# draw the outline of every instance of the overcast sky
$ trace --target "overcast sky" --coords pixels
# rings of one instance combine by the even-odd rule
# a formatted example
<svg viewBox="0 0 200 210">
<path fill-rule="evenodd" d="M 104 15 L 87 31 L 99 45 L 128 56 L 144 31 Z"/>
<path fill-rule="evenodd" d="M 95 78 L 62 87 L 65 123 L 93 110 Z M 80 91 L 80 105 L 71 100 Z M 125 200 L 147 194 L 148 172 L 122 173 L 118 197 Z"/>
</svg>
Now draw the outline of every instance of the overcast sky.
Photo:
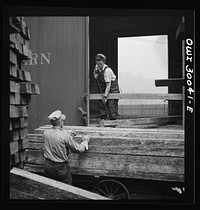
<svg viewBox="0 0 200 210">
<path fill-rule="evenodd" d="M 118 38 L 118 72 L 119 82 L 120 88 L 123 93 L 167 93 L 167 87 L 155 87 L 155 79 L 168 79 L 168 46 L 167 35 L 162 35 L 160 36 L 144 36 L 136 37 Z"/>
</svg>

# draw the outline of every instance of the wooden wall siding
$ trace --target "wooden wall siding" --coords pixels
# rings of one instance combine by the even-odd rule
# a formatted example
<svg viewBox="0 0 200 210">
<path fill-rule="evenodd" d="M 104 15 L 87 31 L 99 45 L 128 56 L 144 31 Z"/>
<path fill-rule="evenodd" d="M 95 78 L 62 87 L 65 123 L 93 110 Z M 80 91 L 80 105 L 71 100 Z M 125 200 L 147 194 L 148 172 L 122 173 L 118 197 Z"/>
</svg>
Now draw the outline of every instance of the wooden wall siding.
<svg viewBox="0 0 200 210">
<path fill-rule="evenodd" d="M 33 74 L 32 79 L 40 85 L 40 91 L 41 93 L 39 98 L 33 98 L 32 104 L 30 108 L 31 118 L 29 119 L 30 131 L 33 132 L 33 130 L 41 125 L 49 123 L 47 116 L 54 110 L 59 109 L 67 115 L 67 122 L 71 125 L 82 125 L 80 113 L 77 108 L 82 102 L 82 97 L 86 91 L 85 75 L 86 73 L 86 40 L 85 36 L 86 32 L 86 17 L 69 17 L 25 17 L 30 26 L 31 40 L 30 45 L 32 52 L 37 54 L 38 57 L 37 62 L 37 66 L 34 62 L 30 63 L 27 63 L 27 69 Z M 49 64 L 45 59 L 41 60 L 41 53 L 43 53 L 48 59 L 50 54 L 50 59 Z"/>
<path fill-rule="evenodd" d="M 133 178 L 138 179 L 143 179 L 184 182 L 184 131 L 180 130 L 153 129 L 149 130 L 145 129 L 140 129 L 104 128 L 100 128 L 76 126 L 66 126 L 63 128 L 73 131 L 77 134 L 75 138 L 76 142 L 80 142 L 83 135 L 87 134 L 91 136 L 91 140 L 89 146 L 89 150 L 85 153 L 80 154 L 70 153 L 70 162 L 72 173 L 84 175 L 93 175 L 113 177 Z M 28 159 L 28 163 L 26 164 L 24 169 L 33 172 L 42 173 L 44 160 L 43 151 L 44 141 L 43 143 L 42 135 L 43 131 L 50 128 L 50 126 L 45 126 L 35 130 L 36 134 L 29 134 L 29 146 L 26 151 L 26 155 Z"/>
<path fill-rule="evenodd" d="M 31 100 L 31 95 L 36 95 L 40 93 L 38 84 L 31 84 L 32 80 L 30 72 L 26 71 L 26 67 L 23 63 L 30 59 L 31 51 L 29 48 L 29 44 L 30 36 L 29 28 L 24 19 L 24 17 L 19 16 L 15 17 L 9 17 L 9 72 L 10 94 L 9 100 L 10 104 L 9 108 L 10 126 L 9 128 L 10 132 L 9 138 L 10 144 L 10 167 L 12 168 L 13 166 L 23 168 L 25 159 L 25 150 L 27 147 L 28 123 L 28 119 L 29 115 L 28 111 Z"/>
</svg>

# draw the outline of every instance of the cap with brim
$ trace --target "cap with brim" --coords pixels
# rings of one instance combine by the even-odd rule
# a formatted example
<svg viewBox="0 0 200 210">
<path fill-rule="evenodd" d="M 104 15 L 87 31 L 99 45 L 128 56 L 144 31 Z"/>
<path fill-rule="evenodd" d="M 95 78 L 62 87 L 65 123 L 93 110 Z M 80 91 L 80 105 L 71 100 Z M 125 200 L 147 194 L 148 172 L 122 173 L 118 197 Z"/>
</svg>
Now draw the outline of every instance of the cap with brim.
<svg viewBox="0 0 200 210">
<path fill-rule="evenodd" d="M 60 110 L 57 110 L 53 112 L 48 116 L 49 121 L 50 120 L 59 120 L 57 119 L 65 120 L 66 118 L 67 117 L 63 114 L 62 113 Z"/>
</svg>

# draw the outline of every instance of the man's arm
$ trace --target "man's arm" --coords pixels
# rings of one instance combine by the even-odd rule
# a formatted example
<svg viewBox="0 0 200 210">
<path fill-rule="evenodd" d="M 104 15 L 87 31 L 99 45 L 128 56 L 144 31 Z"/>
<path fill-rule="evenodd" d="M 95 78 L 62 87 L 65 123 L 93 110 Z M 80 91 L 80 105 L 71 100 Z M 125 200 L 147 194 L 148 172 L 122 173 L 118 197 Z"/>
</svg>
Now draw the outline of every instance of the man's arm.
<svg viewBox="0 0 200 210">
<path fill-rule="evenodd" d="M 98 77 L 98 69 L 96 64 L 93 72 L 93 74 L 95 79 L 99 78 Z"/>
<path fill-rule="evenodd" d="M 90 139 L 90 137 L 89 136 L 85 137 L 85 135 L 82 139 L 82 142 L 80 144 L 75 141 L 74 140 L 72 136 L 68 134 L 67 133 L 66 139 L 67 137 L 67 141 L 66 141 L 68 145 L 70 150 L 75 153 L 83 152 L 88 149 L 88 143 Z"/>
<path fill-rule="evenodd" d="M 105 95 L 105 99 L 104 99 L 106 103 L 108 95 L 110 91 L 111 86 L 111 82 L 106 82 L 106 87 L 104 97 Z"/>
</svg>

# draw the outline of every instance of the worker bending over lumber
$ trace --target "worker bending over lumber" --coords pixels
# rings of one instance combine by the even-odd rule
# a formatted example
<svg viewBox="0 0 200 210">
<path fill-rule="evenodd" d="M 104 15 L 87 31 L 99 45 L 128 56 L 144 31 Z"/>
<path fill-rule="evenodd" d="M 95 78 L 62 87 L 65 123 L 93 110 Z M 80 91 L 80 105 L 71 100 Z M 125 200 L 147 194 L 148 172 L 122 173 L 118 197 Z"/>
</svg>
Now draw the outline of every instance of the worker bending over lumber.
<svg viewBox="0 0 200 210">
<path fill-rule="evenodd" d="M 69 131 L 62 129 L 66 117 L 60 110 L 56 110 L 48 116 L 49 119 L 53 127 L 50 129 L 45 130 L 43 135 L 44 141 L 44 155 L 45 159 L 44 170 L 44 175 L 47 177 L 72 185 L 72 177 L 70 171 L 68 153 L 69 155 L 69 150 L 76 153 L 83 152 L 87 150 L 88 150 L 88 144 L 90 140 L 90 136 L 86 135 L 82 138 L 82 142 L 80 144 L 74 141 L 73 137 L 75 134 Z"/>
<path fill-rule="evenodd" d="M 107 65 L 105 64 L 106 60 L 106 56 L 102 54 L 97 54 L 95 57 L 96 64 L 93 73 L 94 77 L 96 80 L 98 84 L 100 91 L 102 95 L 102 100 L 99 100 L 99 105 L 100 117 L 101 119 L 105 119 L 107 118 L 111 120 L 116 120 L 116 119 L 118 115 L 118 99 L 107 99 L 109 93 L 119 93 L 119 87 L 117 79 L 111 68 Z"/>
</svg>

